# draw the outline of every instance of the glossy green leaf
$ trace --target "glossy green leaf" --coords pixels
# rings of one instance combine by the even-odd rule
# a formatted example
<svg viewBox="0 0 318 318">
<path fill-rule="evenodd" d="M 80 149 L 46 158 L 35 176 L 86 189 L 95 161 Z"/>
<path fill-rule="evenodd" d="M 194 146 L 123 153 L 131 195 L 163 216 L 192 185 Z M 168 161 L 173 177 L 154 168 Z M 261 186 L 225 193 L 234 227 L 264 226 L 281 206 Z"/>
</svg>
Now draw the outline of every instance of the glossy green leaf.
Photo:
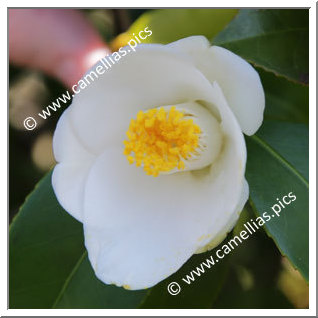
<svg viewBox="0 0 318 318">
<path fill-rule="evenodd" d="M 119 308 L 136 307 L 140 302 L 140 298 L 147 292 L 143 291 L 134 293 L 120 288 L 101 283 L 95 276 L 86 257 L 86 252 L 83 242 L 82 224 L 78 222 L 62 209 L 56 200 L 51 184 L 51 172 L 40 182 L 28 198 L 10 227 L 9 243 L 10 241 L 9 260 L 10 267 L 9 276 L 9 308 L 50 308 L 54 307 L 61 308 Z"/>
<path fill-rule="evenodd" d="M 48 174 L 37 186 L 36 188 L 28 198 L 10 226 L 9 239 L 10 244 L 9 255 L 10 272 L 9 281 L 9 308 L 51 308 L 57 295 L 61 289 L 70 272 L 84 251 L 82 228 L 81 224 L 73 219 L 70 215 L 63 211 L 56 200 L 51 187 L 51 174 Z"/>
<path fill-rule="evenodd" d="M 87 256 L 86 251 L 78 261 L 78 262 L 73 271 L 70 275 L 59 295 L 53 307 L 54 308 L 78 308 L 82 309 L 99 308 L 115 309 L 120 308 L 136 308 L 141 302 L 147 293 L 148 290 L 130 291 L 111 285 L 107 285 L 98 280 L 95 275 Z"/>
<path fill-rule="evenodd" d="M 308 281 L 308 275 L 309 251 L 308 246 L 309 242 L 308 233 L 309 221 L 308 182 L 305 177 L 308 173 L 308 132 L 305 125 L 279 122 L 274 123 L 265 123 L 259 132 L 254 136 L 246 138 L 248 152 L 248 156 L 246 176 L 250 187 L 250 199 L 257 215 L 262 215 L 265 211 L 272 216 L 271 220 L 266 222 L 264 226 L 267 232 L 273 239 L 283 255 L 287 256 L 291 262 L 301 273 Z M 272 209 L 273 205 L 278 203 L 278 198 L 282 203 L 282 198 L 291 192 L 296 196 L 296 200 L 283 207 L 278 217 Z"/>
<path fill-rule="evenodd" d="M 265 113 L 264 115 L 266 119 L 302 123 L 308 123 L 309 113 L 309 86 L 304 85 L 289 81 L 283 77 L 279 77 L 270 72 L 267 72 L 260 68 L 255 68 L 260 75 L 265 93 L 266 103 Z"/>
<path fill-rule="evenodd" d="M 304 124 L 269 121 L 265 121 L 261 128 L 257 133 L 258 136 L 264 140 L 276 151 L 292 165 L 298 173 L 299 172 L 308 182 L 309 178 L 309 133 L 308 126 Z"/>
<path fill-rule="evenodd" d="M 135 21 L 128 31 L 129 34 L 137 34 L 146 27 L 152 30 L 152 35 L 146 38 L 143 42 L 150 43 L 161 43 L 166 44 L 191 35 L 203 35 L 210 39 L 214 37 L 219 32 L 230 22 L 237 13 L 238 10 L 234 9 L 162 9 L 160 10 L 155 10 L 144 13 L 142 16 Z"/>
<path fill-rule="evenodd" d="M 257 10 L 253 9 L 240 10 L 238 15 L 229 23 L 227 27 L 214 38 L 213 43 L 216 45 L 222 46 L 234 52 L 255 65 L 279 75 L 285 76 L 289 79 L 300 82 L 308 83 L 309 39 L 309 10 L 299 9 L 261 9 Z"/>
</svg>

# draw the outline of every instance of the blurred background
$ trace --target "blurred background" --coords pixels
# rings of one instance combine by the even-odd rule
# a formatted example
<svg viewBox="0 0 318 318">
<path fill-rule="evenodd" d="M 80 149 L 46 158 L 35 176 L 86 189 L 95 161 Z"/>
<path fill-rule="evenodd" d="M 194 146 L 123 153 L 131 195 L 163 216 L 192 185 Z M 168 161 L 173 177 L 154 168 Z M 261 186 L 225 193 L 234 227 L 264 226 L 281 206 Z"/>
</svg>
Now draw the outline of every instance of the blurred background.
<svg viewBox="0 0 318 318">
<path fill-rule="evenodd" d="M 9 68 L 9 218 L 11 222 L 28 194 L 32 191 L 38 181 L 53 167 L 55 163 L 52 151 L 52 136 L 59 117 L 67 106 L 63 106 L 47 120 L 38 121 L 36 129 L 28 132 L 23 125 L 23 120 L 27 117 L 32 116 L 39 118 L 35 115 L 66 91 L 72 79 L 78 78 L 80 72 L 74 75 L 56 74 L 51 70 L 40 65 L 41 55 L 38 47 L 33 47 L 38 51 L 23 52 L 24 48 L 15 44 L 26 36 L 18 25 L 24 12 L 11 12 L 9 34 L 10 63 Z M 244 243 L 242 247 L 236 249 L 232 260 L 228 277 L 214 307 L 219 308 L 308 308 L 308 285 L 302 277 L 279 252 L 271 239 L 261 230 L 257 235 Z M 84 34 L 88 38 L 93 37 L 96 48 L 100 47 L 106 50 L 116 50 L 122 43 L 123 36 L 117 37 L 127 30 L 135 20 L 148 10 L 144 9 L 89 9 L 76 11 L 74 27 L 67 22 L 62 22 L 74 33 L 74 37 Z M 64 48 L 58 48 L 59 43 L 53 43 L 48 36 L 50 42 L 42 44 L 50 49 L 58 51 L 55 63 L 60 63 L 59 58 Z M 65 10 L 60 10 L 48 19 L 60 18 Z M 35 25 L 34 38 L 39 33 L 37 24 Z M 54 35 L 57 39 L 66 35 L 60 34 Z M 35 39 L 25 39 L 32 42 L 37 46 Z M 41 35 L 47 38 L 45 29 Z M 93 51 L 88 48 L 85 54 Z M 17 56 L 19 51 L 23 56 Z"/>
</svg>

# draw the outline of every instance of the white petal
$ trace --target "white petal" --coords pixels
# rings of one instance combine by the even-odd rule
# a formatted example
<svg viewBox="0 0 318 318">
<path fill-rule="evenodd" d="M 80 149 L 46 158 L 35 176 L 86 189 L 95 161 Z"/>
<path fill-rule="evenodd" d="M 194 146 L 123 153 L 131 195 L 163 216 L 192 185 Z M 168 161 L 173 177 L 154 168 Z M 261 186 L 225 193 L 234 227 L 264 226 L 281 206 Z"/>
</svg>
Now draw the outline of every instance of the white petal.
<svg viewBox="0 0 318 318">
<path fill-rule="evenodd" d="M 191 36 L 186 38 L 178 40 L 174 42 L 167 44 L 167 48 L 168 47 L 174 50 L 180 51 L 180 53 L 184 53 L 186 55 L 191 58 L 192 62 L 195 56 L 199 53 L 205 52 L 207 50 L 212 46 L 205 36 Z"/>
<path fill-rule="evenodd" d="M 53 148 L 54 156 L 57 162 L 77 162 L 88 161 L 94 158 L 94 156 L 80 141 L 74 129 L 70 120 L 72 109 L 70 106 L 69 108 L 65 110 L 59 119 L 54 133 L 53 140 Z"/>
<path fill-rule="evenodd" d="M 237 210 L 242 192 L 246 154 L 244 139 L 240 127 L 225 100 L 219 87 L 215 83 L 211 88 L 211 101 L 218 109 L 222 119 L 221 125 L 224 131 L 225 141 L 223 151 L 218 160 L 211 166 L 201 170 L 165 175 L 154 178 L 146 175 L 142 170 L 128 164 L 120 148 L 109 148 L 98 159 L 89 173 L 85 190 L 84 209 L 84 224 L 85 242 L 90 260 L 98 278 L 107 283 L 114 283 L 120 286 L 127 285 L 132 289 L 138 289 L 150 287 L 177 271 L 195 251 L 204 246 L 222 231 L 226 233 L 232 225 L 231 221 Z"/>
<path fill-rule="evenodd" d="M 144 46 L 140 45 L 136 52 L 129 53 L 81 92 L 75 96 L 72 104 L 71 121 L 75 131 L 83 144 L 95 154 L 101 154 L 106 147 L 120 143 L 124 139 L 131 119 L 135 117 L 139 110 L 144 110 L 161 106 L 178 104 L 201 99 L 206 99 L 206 91 L 210 88 L 210 83 L 198 69 L 177 53 L 163 45 L 150 45 Z"/>
<path fill-rule="evenodd" d="M 85 149 L 83 147 L 75 135 L 69 120 L 69 108 L 62 115 L 59 120 L 53 138 L 53 149 L 55 158 L 59 163 L 55 166 L 52 177 L 52 186 L 59 202 L 67 212 L 81 222 L 82 214 L 84 187 L 87 174 L 94 159 L 94 156 Z"/>
<path fill-rule="evenodd" d="M 244 177 L 243 183 L 243 187 L 240 200 L 237 207 L 237 211 L 240 212 L 242 211 L 248 199 L 249 195 L 249 187 L 248 183 Z"/>
<path fill-rule="evenodd" d="M 82 223 L 83 203 L 84 189 L 86 180 L 91 164 L 84 165 L 80 164 L 58 163 L 55 167 L 53 171 L 52 178 L 52 185 L 56 196 L 59 202 L 64 209 L 75 218 Z"/>
<path fill-rule="evenodd" d="M 244 178 L 243 183 L 243 185 L 241 194 L 240 199 L 237 206 L 235 210 L 236 210 L 237 213 L 233 213 L 232 217 L 224 228 L 227 229 L 226 232 L 222 229 L 212 238 L 210 242 L 209 242 L 204 246 L 197 249 L 195 253 L 197 254 L 205 252 L 212 249 L 218 245 L 225 239 L 227 235 L 234 227 L 237 222 L 242 211 L 248 199 L 249 191 L 249 187 L 247 182 Z"/>
<path fill-rule="evenodd" d="M 217 46 L 209 47 L 206 39 L 201 36 L 196 37 L 191 37 L 180 40 L 168 45 L 173 49 L 182 52 L 192 58 L 192 61 L 211 82 L 217 81 L 221 88 L 229 104 L 236 116 L 244 133 L 248 135 L 254 134 L 258 129 L 262 123 L 265 104 L 265 100 L 264 91 L 258 74 L 254 68 L 242 58 L 228 50 Z"/>
</svg>

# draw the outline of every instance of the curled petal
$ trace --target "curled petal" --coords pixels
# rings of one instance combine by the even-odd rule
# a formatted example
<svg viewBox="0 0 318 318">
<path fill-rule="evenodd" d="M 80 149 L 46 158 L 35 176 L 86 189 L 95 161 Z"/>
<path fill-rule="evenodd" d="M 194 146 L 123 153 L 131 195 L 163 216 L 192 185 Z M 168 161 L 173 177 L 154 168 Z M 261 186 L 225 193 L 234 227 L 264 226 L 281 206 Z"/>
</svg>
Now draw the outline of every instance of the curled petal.
<svg viewBox="0 0 318 318">
<path fill-rule="evenodd" d="M 265 105 L 265 97 L 263 88 L 258 74 L 254 68 L 242 58 L 228 50 L 217 46 L 210 47 L 208 42 L 205 37 L 199 36 L 194 36 L 177 41 L 168 45 L 173 49 L 181 52 L 191 58 L 192 61 L 211 82 L 216 81 L 220 85 L 229 105 L 236 116 L 244 133 L 248 135 L 254 134 L 262 124 Z"/>
</svg>

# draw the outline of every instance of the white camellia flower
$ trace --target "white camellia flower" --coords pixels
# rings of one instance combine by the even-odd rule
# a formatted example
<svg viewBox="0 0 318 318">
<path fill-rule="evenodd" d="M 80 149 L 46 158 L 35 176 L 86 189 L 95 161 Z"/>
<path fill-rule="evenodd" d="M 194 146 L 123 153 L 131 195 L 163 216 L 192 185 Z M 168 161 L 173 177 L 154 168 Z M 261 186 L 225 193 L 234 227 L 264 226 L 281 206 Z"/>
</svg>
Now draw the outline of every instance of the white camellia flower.
<svg viewBox="0 0 318 318">
<path fill-rule="evenodd" d="M 132 289 L 149 288 L 174 273 L 194 254 L 213 248 L 223 240 L 236 223 L 248 197 L 248 186 L 244 177 L 246 160 L 246 149 L 243 132 L 248 135 L 255 133 L 262 123 L 265 103 L 263 88 L 257 72 L 242 58 L 223 48 L 210 45 L 206 38 L 199 36 L 192 36 L 167 45 L 149 44 L 139 46 L 136 51 L 128 54 L 73 99 L 73 103 L 63 114 L 58 122 L 53 141 L 54 154 L 58 163 L 54 170 L 52 180 L 54 190 L 61 205 L 75 218 L 83 223 L 85 242 L 91 264 L 98 278 L 105 283 Z"/>
</svg>

